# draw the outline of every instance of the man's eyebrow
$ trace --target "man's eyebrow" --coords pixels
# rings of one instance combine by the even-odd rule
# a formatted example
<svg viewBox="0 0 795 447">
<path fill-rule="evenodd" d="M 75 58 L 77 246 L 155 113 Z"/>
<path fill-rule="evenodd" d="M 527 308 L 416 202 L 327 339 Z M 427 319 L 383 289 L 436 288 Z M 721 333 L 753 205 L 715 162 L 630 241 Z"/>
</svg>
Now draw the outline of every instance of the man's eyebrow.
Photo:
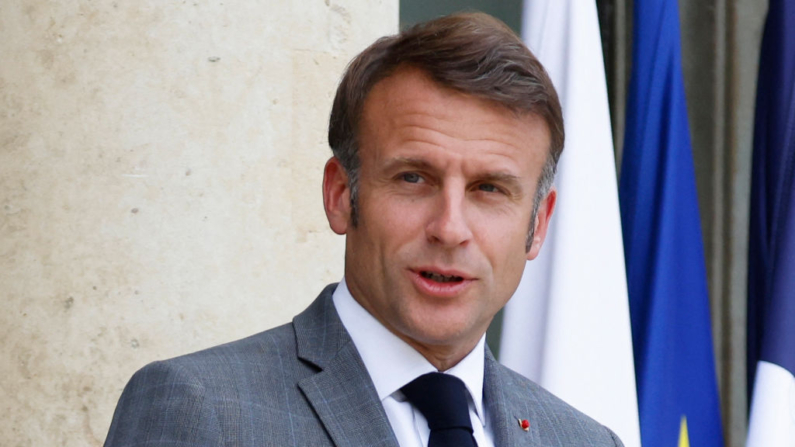
<svg viewBox="0 0 795 447">
<path fill-rule="evenodd" d="M 392 170 L 398 168 L 402 168 L 406 167 L 423 170 L 436 170 L 428 161 L 419 158 L 407 157 L 394 157 L 387 161 L 384 166 L 384 170 Z"/>
<path fill-rule="evenodd" d="M 485 172 L 485 173 L 475 176 L 481 180 L 479 181 L 493 182 L 497 182 L 510 184 L 514 184 L 517 186 L 521 186 L 521 179 L 517 176 L 509 173 L 503 172 Z"/>
<path fill-rule="evenodd" d="M 485 172 L 474 177 L 477 178 L 477 182 L 481 184 L 486 183 L 493 183 L 502 186 L 512 195 L 517 197 L 523 195 L 525 189 L 520 177 L 506 172 Z"/>
</svg>

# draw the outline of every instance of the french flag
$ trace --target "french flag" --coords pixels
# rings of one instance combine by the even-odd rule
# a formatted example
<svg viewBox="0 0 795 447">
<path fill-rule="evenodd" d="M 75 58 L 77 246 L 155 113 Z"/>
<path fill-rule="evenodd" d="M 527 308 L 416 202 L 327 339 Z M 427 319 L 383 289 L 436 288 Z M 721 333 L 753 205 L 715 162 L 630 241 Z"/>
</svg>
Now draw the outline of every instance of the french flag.
<svg viewBox="0 0 795 447">
<path fill-rule="evenodd" d="M 795 0 L 771 0 L 763 37 L 757 92 L 752 179 L 752 193 L 749 247 L 748 309 L 748 383 L 753 389 L 747 447 L 795 446 Z"/>
</svg>

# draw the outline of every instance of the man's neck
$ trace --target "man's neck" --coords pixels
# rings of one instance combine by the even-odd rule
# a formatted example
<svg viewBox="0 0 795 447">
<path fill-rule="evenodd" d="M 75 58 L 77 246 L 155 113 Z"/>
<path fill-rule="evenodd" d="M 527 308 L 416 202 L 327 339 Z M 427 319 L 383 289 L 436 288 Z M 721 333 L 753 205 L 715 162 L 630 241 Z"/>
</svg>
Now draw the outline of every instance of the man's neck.
<svg viewBox="0 0 795 447">
<path fill-rule="evenodd" d="M 425 344 L 409 338 L 380 320 L 378 321 L 396 336 L 413 348 L 419 353 L 441 373 L 455 366 L 472 351 L 479 342 L 480 338 L 464 344 L 460 343 L 452 345 Z"/>
</svg>

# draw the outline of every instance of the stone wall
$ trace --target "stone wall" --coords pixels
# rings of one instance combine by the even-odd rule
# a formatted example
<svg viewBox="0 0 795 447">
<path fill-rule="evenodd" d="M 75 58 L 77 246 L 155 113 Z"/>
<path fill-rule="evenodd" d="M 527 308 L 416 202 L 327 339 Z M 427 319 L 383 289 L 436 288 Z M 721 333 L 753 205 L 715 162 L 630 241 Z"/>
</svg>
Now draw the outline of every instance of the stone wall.
<svg viewBox="0 0 795 447">
<path fill-rule="evenodd" d="M 379 36 L 397 31 L 398 0 L 158 1 L 89 1 L 3 0 L 0 10 L 0 300 L 4 307 L 0 315 L 0 446 L 101 446 L 120 392 L 133 372 L 147 363 L 236 339 L 286 322 L 309 303 L 325 284 L 341 278 L 344 240 L 330 232 L 322 210 L 321 187 L 322 166 L 331 153 L 324 141 L 330 104 L 338 78 L 349 59 Z"/>
</svg>

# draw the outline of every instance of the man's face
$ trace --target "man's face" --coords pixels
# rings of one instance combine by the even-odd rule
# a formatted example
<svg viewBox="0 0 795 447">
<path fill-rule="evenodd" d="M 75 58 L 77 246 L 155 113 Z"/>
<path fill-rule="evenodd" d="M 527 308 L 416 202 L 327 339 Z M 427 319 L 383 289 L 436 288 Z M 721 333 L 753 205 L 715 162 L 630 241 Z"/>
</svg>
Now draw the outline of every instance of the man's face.
<svg viewBox="0 0 795 447">
<path fill-rule="evenodd" d="M 518 285 L 526 261 L 537 256 L 556 200 L 554 190 L 540 202 L 532 249 L 525 251 L 536 188 L 550 147 L 549 132 L 543 119 L 535 116 L 519 116 L 493 103 L 440 87 L 417 69 L 404 69 L 375 85 L 367 98 L 360 125 L 359 156 L 361 161 L 358 226 L 350 225 L 349 193 L 346 175 L 335 158 L 326 165 L 324 193 L 327 214 L 333 231 L 346 235 L 345 279 L 354 298 L 387 328 L 422 353 L 449 350 L 454 357 L 466 355 L 482 336 L 496 312 L 506 303 Z"/>
</svg>

